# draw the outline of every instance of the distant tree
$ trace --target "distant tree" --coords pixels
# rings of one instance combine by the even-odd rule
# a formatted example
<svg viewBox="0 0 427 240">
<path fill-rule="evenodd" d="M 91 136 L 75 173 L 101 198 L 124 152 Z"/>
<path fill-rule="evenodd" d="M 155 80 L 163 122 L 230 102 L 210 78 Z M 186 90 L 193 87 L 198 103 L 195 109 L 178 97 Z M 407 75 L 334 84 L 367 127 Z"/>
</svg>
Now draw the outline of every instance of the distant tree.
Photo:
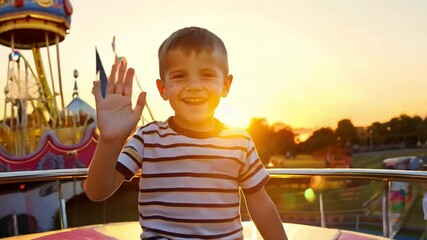
<svg viewBox="0 0 427 240">
<path fill-rule="evenodd" d="M 357 138 L 357 134 L 356 129 L 352 123 L 351 120 L 347 119 L 343 119 L 338 122 L 338 125 L 336 130 L 335 131 L 336 136 L 340 147 L 343 147 L 349 144 L 351 147 L 354 143 L 355 144 L 359 143 L 359 139 Z"/>
<path fill-rule="evenodd" d="M 374 147 L 387 148 L 392 148 L 397 146 L 411 147 L 415 147 L 419 141 L 421 143 L 427 141 L 427 120 L 420 117 L 416 116 L 411 117 L 405 114 L 403 114 L 398 117 L 393 117 L 388 121 L 383 123 L 375 122 L 369 127 Z"/>
<path fill-rule="evenodd" d="M 414 116 L 412 122 L 413 127 L 414 125 L 415 136 L 417 143 L 418 144 L 425 143 L 426 141 L 427 129 L 427 125 L 425 124 L 424 123 L 423 119 L 419 116 Z"/>
<path fill-rule="evenodd" d="M 405 144 L 405 147 L 416 147 L 418 139 L 417 128 L 417 123 L 416 125 L 417 118 L 416 116 L 412 117 L 409 116 L 405 114 L 404 114 L 400 116 L 401 126 L 401 136 L 400 141 Z"/>
<path fill-rule="evenodd" d="M 375 122 L 370 126 L 373 144 L 375 146 L 380 146 L 386 143 L 387 126 L 385 124 L 381 124 L 380 122 Z"/>
<path fill-rule="evenodd" d="M 254 141 L 254 143 L 257 149 L 259 156 L 261 160 L 264 164 L 268 164 L 270 156 L 271 156 L 272 148 L 274 148 L 274 145 L 271 140 L 273 136 L 273 131 L 269 126 L 265 118 L 252 118 L 251 121 L 247 130 L 251 135 Z"/>
<path fill-rule="evenodd" d="M 427 117 L 425 117 L 422 123 L 420 127 L 419 125 L 420 133 L 419 131 L 420 135 L 420 142 L 423 143 L 427 143 Z"/>
<path fill-rule="evenodd" d="M 317 151 L 320 151 L 326 148 L 331 147 L 335 147 L 337 142 L 336 140 L 336 136 L 334 132 L 331 128 L 321 128 L 321 129 L 314 131 L 312 135 L 305 141 L 303 147 L 302 147 L 304 152 L 309 153 L 313 153 Z"/>
<path fill-rule="evenodd" d="M 386 136 L 386 143 L 389 144 L 393 144 L 401 142 L 401 138 L 403 131 L 401 122 L 399 118 L 395 117 L 393 117 L 390 121 L 386 122 L 387 129 Z"/>
<path fill-rule="evenodd" d="M 272 153 L 274 154 L 283 155 L 287 155 L 287 153 L 289 153 L 293 155 L 295 155 L 297 150 L 297 145 L 295 142 L 295 135 L 290 127 L 285 127 L 276 132 L 274 132 L 273 144 L 274 148 L 272 149 Z"/>
</svg>

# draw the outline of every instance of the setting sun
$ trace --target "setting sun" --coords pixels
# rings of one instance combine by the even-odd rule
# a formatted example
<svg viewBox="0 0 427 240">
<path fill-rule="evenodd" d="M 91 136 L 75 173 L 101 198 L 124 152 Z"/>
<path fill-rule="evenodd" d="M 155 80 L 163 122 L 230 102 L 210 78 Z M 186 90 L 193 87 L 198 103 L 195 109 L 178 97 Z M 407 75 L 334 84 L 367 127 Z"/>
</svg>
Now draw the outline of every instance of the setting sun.
<svg viewBox="0 0 427 240">
<path fill-rule="evenodd" d="M 247 128 L 249 125 L 250 120 L 250 116 L 245 114 L 241 111 L 235 107 L 226 105 L 218 108 L 216 113 L 215 116 L 223 122 L 230 126 L 233 126 L 243 128 Z"/>
</svg>

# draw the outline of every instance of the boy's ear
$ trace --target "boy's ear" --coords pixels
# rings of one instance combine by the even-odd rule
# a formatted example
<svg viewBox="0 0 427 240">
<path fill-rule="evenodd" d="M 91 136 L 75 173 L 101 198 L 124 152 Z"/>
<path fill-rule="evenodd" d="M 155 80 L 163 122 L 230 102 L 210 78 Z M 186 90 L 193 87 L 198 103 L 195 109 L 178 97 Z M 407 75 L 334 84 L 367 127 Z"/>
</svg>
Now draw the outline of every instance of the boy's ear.
<svg viewBox="0 0 427 240">
<path fill-rule="evenodd" d="M 233 80 L 233 76 L 231 74 L 229 75 L 224 79 L 223 88 L 221 93 L 221 97 L 227 97 L 228 94 Z"/>
<path fill-rule="evenodd" d="M 165 101 L 168 100 L 168 97 L 166 93 L 166 88 L 164 80 L 158 79 L 156 81 L 157 88 L 161 96 Z"/>
</svg>

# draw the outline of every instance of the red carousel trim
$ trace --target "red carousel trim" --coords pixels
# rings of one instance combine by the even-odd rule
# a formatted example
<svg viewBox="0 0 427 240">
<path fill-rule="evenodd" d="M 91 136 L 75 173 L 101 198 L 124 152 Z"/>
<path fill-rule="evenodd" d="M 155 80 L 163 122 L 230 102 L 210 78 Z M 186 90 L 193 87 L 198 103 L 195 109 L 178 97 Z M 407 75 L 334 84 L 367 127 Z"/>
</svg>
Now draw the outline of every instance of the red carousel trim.
<svg viewBox="0 0 427 240">
<path fill-rule="evenodd" d="M 14 6 L 17 7 L 23 7 L 24 5 L 24 0 L 15 0 L 14 2 Z"/>
</svg>

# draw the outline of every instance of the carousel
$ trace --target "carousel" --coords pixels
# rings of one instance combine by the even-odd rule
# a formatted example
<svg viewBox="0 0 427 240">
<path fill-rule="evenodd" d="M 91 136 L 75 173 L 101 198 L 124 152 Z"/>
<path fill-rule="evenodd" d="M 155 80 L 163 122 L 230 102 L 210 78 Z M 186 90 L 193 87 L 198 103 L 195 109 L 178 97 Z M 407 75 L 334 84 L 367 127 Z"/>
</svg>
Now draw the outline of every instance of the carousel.
<svg viewBox="0 0 427 240">
<path fill-rule="evenodd" d="M 4 79 L 4 92 L 3 115 L 0 121 L 0 172 L 39 170 L 79 168 L 88 167 L 96 146 L 97 138 L 95 110 L 79 97 L 77 82 L 78 72 L 74 71 L 74 82 L 62 82 L 59 45 L 65 38 L 69 32 L 73 10 L 69 0 L 0 0 L 0 44 L 11 50 L 8 56 L 0 56 L 7 64 L 7 72 Z M 63 85 L 67 87 L 75 85 L 71 102 L 65 105 L 63 90 Z M 32 59 L 26 59 L 24 52 L 32 55 Z"/>
</svg>

